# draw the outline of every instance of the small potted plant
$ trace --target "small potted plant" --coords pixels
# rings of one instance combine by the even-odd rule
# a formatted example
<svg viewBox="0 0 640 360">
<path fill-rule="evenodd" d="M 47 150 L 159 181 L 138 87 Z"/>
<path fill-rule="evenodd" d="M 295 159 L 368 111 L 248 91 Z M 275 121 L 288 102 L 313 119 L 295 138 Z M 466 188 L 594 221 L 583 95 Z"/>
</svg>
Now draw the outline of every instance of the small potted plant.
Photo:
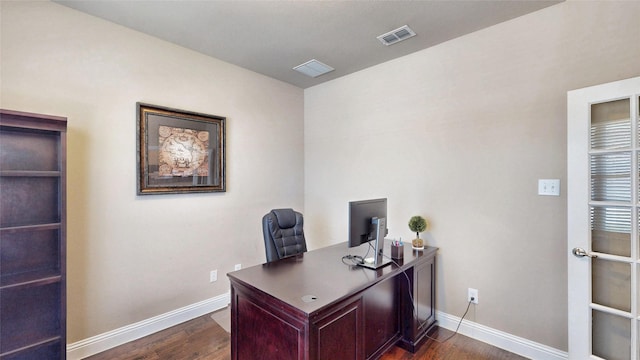
<svg viewBox="0 0 640 360">
<path fill-rule="evenodd" d="M 420 250 L 424 250 L 424 244 L 423 240 L 419 236 L 420 232 L 425 231 L 427 227 L 427 223 L 425 219 L 421 216 L 417 215 L 410 218 L 408 225 L 411 231 L 416 233 L 416 238 L 412 241 L 412 245 L 413 249 Z"/>
</svg>

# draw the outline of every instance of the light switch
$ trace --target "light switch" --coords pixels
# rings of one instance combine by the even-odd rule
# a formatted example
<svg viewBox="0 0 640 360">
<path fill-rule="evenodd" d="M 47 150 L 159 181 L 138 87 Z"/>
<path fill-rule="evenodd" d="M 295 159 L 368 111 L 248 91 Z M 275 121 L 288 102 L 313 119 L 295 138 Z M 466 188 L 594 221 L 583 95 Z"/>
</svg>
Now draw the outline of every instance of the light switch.
<svg viewBox="0 0 640 360">
<path fill-rule="evenodd" d="M 538 179 L 538 195 L 555 196 L 560 196 L 560 179 Z"/>
</svg>

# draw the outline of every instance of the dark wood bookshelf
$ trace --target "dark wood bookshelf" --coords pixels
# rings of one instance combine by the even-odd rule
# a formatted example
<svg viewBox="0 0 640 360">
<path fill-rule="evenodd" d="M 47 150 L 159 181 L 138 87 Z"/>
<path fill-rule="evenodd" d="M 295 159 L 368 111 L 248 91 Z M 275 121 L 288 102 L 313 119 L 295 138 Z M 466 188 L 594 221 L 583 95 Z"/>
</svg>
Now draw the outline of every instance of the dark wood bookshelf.
<svg viewBox="0 0 640 360">
<path fill-rule="evenodd" d="M 6 110 L 0 110 L 0 360 L 33 359 L 66 359 L 66 122 L 65 118 Z"/>
</svg>

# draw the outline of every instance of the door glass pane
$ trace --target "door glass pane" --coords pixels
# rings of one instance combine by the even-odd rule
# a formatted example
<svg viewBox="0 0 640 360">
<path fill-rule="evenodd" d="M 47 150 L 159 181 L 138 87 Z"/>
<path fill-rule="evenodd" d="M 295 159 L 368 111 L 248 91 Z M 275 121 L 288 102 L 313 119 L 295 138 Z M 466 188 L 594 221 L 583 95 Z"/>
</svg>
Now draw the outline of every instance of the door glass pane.
<svg viewBox="0 0 640 360">
<path fill-rule="evenodd" d="M 627 148 L 631 146 L 631 119 L 629 110 L 630 99 L 621 100 L 591 105 L 591 149 L 606 149 Z"/>
<path fill-rule="evenodd" d="M 623 311 L 631 312 L 631 268 L 630 264 L 604 260 L 596 258 L 592 260 L 592 302 Z"/>
<path fill-rule="evenodd" d="M 629 99 L 620 100 L 591 105 L 591 149 L 597 150 L 627 148 L 631 146 L 631 117 L 629 111 Z"/>
<path fill-rule="evenodd" d="M 631 256 L 631 208 L 621 207 L 607 207 L 593 206 L 591 209 L 591 247 L 592 251 L 622 256 Z"/>
<path fill-rule="evenodd" d="M 631 357 L 631 324 L 630 320 L 614 315 L 602 312 L 596 310 L 592 310 L 592 350 L 593 354 L 604 359 L 613 360 L 629 360 Z"/>
<path fill-rule="evenodd" d="M 640 120 L 640 95 L 637 99 L 636 97 L 636 103 L 638 104 L 638 108 L 636 114 L 636 119 Z M 638 143 L 640 143 L 640 126 L 638 126 L 637 129 L 638 134 L 637 138 Z M 639 145 L 640 147 L 640 144 Z"/>
<path fill-rule="evenodd" d="M 637 217 L 638 221 L 637 227 L 638 226 L 636 237 L 636 250 L 635 259 L 638 260 L 640 259 L 640 208 L 636 208 L 638 213 Z M 640 280 L 640 274 L 639 272 L 639 277 L 637 278 L 639 282 Z M 640 271 L 640 265 L 639 263 L 638 268 Z M 640 310 L 640 302 L 639 304 L 639 312 Z M 639 295 L 639 300 L 640 298 L 640 292 Z M 639 287 L 640 289 L 640 285 L 639 283 Z"/>
<path fill-rule="evenodd" d="M 622 152 L 620 153 L 612 153 L 591 155 L 591 199 L 595 201 L 618 201 L 631 202 L 631 152 Z"/>
</svg>

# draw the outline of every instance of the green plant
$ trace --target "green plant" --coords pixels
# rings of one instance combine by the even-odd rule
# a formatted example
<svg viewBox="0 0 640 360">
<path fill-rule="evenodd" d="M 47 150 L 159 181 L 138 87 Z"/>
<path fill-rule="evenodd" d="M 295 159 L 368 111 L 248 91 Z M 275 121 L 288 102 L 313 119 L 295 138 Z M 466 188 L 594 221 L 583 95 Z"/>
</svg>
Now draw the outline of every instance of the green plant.
<svg viewBox="0 0 640 360">
<path fill-rule="evenodd" d="M 419 233 L 425 231 L 427 227 L 427 223 L 425 219 L 421 216 L 414 216 L 410 218 L 408 225 L 411 231 L 416 233 L 416 237 L 419 238 Z"/>
</svg>

